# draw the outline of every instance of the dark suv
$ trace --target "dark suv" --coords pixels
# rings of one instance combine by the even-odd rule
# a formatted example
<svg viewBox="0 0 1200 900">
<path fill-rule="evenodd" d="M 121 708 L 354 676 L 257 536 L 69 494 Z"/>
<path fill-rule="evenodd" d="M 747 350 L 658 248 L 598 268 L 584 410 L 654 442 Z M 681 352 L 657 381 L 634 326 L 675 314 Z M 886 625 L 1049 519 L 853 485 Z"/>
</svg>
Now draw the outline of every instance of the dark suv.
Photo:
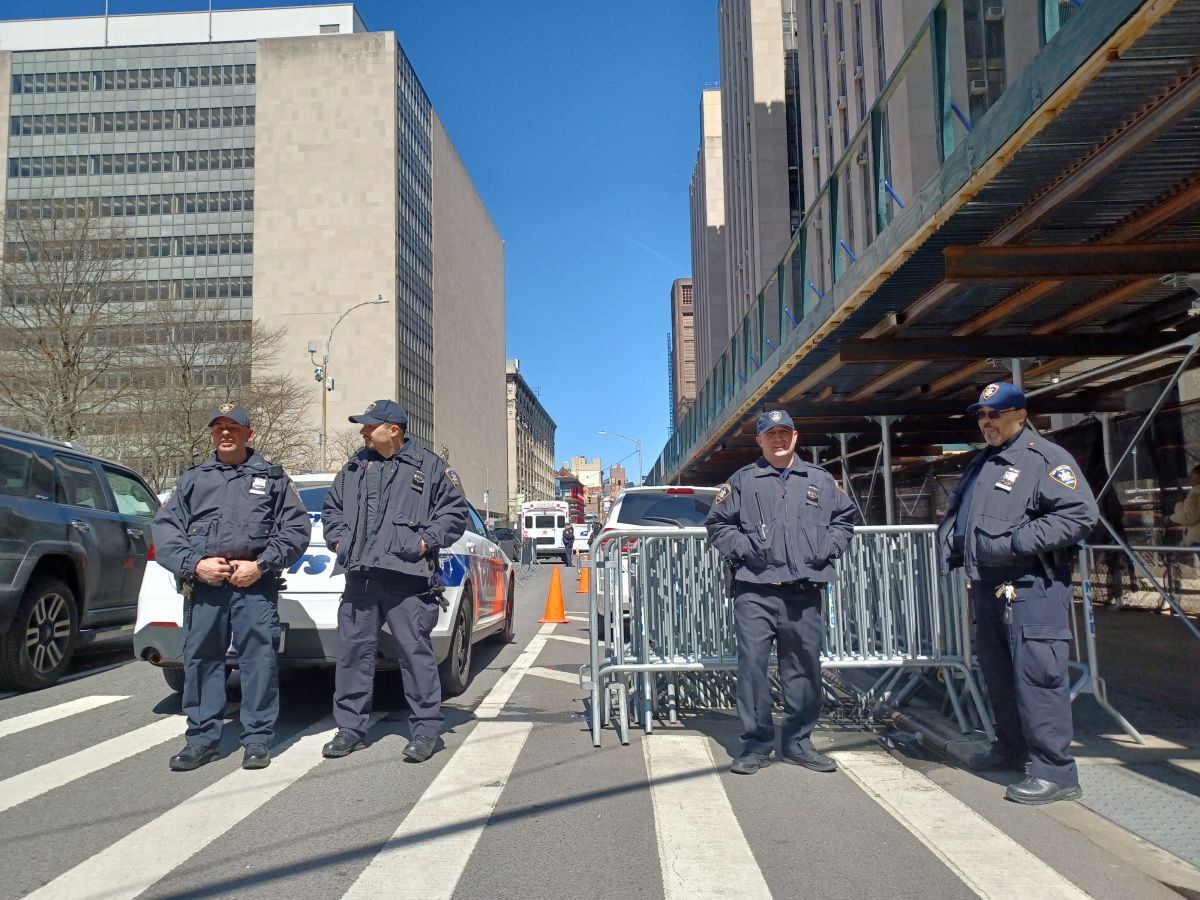
<svg viewBox="0 0 1200 900">
<path fill-rule="evenodd" d="M 36 689 L 51 685 L 64 673 L 77 647 L 132 634 L 141 582 L 147 559 L 153 555 L 149 522 L 160 505 L 154 493 L 132 469 L 98 459 L 76 445 L 0 427 L 0 685 L 20 689 Z"/>
</svg>

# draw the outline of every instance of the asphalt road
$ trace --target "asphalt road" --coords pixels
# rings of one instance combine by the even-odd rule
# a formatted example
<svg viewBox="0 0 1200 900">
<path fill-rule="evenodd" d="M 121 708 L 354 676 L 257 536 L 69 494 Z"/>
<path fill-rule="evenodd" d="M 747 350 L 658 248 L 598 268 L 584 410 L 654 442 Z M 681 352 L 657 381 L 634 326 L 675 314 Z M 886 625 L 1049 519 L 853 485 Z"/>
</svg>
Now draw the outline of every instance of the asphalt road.
<svg viewBox="0 0 1200 900">
<path fill-rule="evenodd" d="M 179 703 L 156 670 L 144 663 L 104 659 L 50 690 L 0 699 L 0 897 L 420 897 L 492 898 L 629 897 L 1029 897 L 1164 898 L 1180 896 L 1146 873 L 1153 850 L 1121 837 L 1114 826 L 1075 803 L 1034 810 L 1003 801 L 1003 779 L 984 780 L 940 760 L 904 757 L 863 728 L 821 729 L 817 744 L 838 756 L 841 771 L 823 776 L 779 763 L 750 778 L 727 772 L 739 729 L 729 711 L 697 715 L 622 747 L 609 730 L 600 749 L 592 748 L 575 673 L 586 658 L 586 623 L 539 626 L 548 580 L 548 567 L 518 590 L 518 642 L 477 645 L 470 690 L 447 705 L 446 749 L 421 766 L 402 762 L 407 717 L 395 676 L 380 675 L 371 746 L 342 760 L 321 760 L 320 745 L 330 734 L 331 672 L 303 672 L 286 675 L 274 762 L 265 772 L 241 771 L 234 700 L 220 760 L 192 773 L 171 773 L 166 759 L 183 745 Z M 582 597 L 568 592 L 568 614 L 583 615 Z"/>
</svg>

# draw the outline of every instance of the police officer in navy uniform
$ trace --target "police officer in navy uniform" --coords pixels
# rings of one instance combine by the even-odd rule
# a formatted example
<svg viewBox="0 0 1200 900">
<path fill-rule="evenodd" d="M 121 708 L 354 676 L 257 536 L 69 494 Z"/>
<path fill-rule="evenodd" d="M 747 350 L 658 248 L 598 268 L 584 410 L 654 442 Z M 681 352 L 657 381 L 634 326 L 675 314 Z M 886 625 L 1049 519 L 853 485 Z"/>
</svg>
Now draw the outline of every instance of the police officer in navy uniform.
<svg viewBox="0 0 1200 900">
<path fill-rule="evenodd" d="M 798 435 L 787 412 L 775 409 L 759 416 L 756 441 L 763 452 L 758 460 L 738 470 L 719 490 L 706 522 L 711 542 L 734 568 L 734 616 L 738 647 L 737 706 L 742 723 L 742 750 L 731 768 L 735 774 L 753 774 L 768 765 L 775 739 L 768 665 L 772 644 L 777 646 L 779 675 L 785 708 L 782 724 L 781 760 L 821 772 L 835 771 L 835 761 L 814 749 L 810 736 L 819 716 L 822 699 L 820 657 L 823 632 L 822 603 L 826 585 L 834 576 L 833 561 L 844 553 L 852 539 L 856 508 L 825 469 L 803 462 L 795 452 Z"/>
<path fill-rule="evenodd" d="M 185 598 L 183 645 L 184 671 L 183 709 L 187 716 L 186 747 L 170 759 L 171 770 L 188 771 L 210 762 L 218 753 L 226 695 L 226 656 L 231 634 L 241 673 L 242 767 L 256 770 L 270 764 L 269 746 L 279 709 L 277 655 L 279 574 L 301 557 L 310 540 L 311 520 L 285 472 L 246 444 L 253 435 L 247 410 L 235 403 L 224 403 L 212 412 L 208 424 L 215 453 L 180 476 L 174 492 L 153 519 L 153 533 L 157 561 L 179 578 Z"/>
<path fill-rule="evenodd" d="M 430 636 L 439 614 L 438 598 L 431 590 L 431 579 L 440 549 L 449 547 L 465 532 L 469 508 L 457 474 L 441 458 L 406 437 L 407 415 L 400 403 L 379 399 L 348 421 L 359 424 L 366 446 L 344 465 L 327 494 L 322 514 L 325 542 L 336 554 L 338 570 L 346 572 L 346 585 L 338 611 L 338 652 L 335 678 L 334 717 L 339 729 L 323 751 L 326 757 L 343 757 L 362 746 L 373 702 L 373 682 L 379 628 L 385 620 L 398 646 L 405 695 L 410 707 L 410 739 L 402 753 L 411 762 L 424 762 L 436 751 L 443 722 L 439 674 Z"/>
<path fill-rule="evenodd" d="M 969 464 L 949 499 L 948 512 L 937 533 L 944 569 L 963 568 L 976 620 L 976 650 L 995 714 L 997 740 L 988 752 L 973 755 L 967 764 L 979 771 L 1028 771 L 1026 779 L 1007 788 L 1007 799 L 1036 805 L 1081 796 L 1075 761 L 1070 752 L 1072 717 L 1068 675 L 1069 609 L 1072 599 L 1072 569 L 1076 546 L 1098 522 L 1097 503 L 1074 458 L 1028 426 L 1024 392 L 1008 382 L 988 384 L 967 412 L 975 416 L 987 445 Z"/>
</svg>

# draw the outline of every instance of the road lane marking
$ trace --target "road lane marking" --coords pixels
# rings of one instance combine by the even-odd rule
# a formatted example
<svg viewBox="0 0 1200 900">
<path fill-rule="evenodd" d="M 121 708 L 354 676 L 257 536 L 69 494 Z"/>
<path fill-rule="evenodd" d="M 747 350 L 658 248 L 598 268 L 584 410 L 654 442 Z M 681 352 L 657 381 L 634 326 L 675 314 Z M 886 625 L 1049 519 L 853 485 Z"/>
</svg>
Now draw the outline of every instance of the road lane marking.
<svg viewBox="0 0 1200 900">
<path fill-rule="evenodd" d="M 534 676 L 558 681 L 580 687 L 579 676 L 570 673 L 544 667 L 535 666 L 530 668 L 527 673 Z"/>
<path fill-rule="evenodd" d="M 590 622 L 589 616 L 585 615 L 577 615 L 567 614 L 565 617 L 570 621 L 586 623 Z"/>
<path fill-rule="evenodd" d="M 476 709 L 475 713 L 476 719 L 494 719 L 500 714 L 525 672 L 532 667 L 555 626 L 551 622 L 542 626 L 511 666 L 501 677 Z"/>
<path fill-rule="evenodd" d="M 128 699 L 127 696 L 96 695 L 81 698 L 44 709 L 0 721 L 0 738 L 14 734 L 118 701 Z"/>
<path fill-rule="evenodd" d="M 275 749 L 270 767 L 264 770 L 235 770 L 29 895 L 26 900 L 114 900 L 137 897 L 322 762 L 321 749 L 333 724 L 322 720 Z M 383 715 L 378 712 L 372 716 L 372 724 Z"/>
<path fill-rule="evenodd" d="M 0 813 L 51 790 L 91 774 L 174 738 L 182 738 L 186 725 L 184 716 L 176 715 L 161 719 L 150 724 L 55 761 L 43 765 L 0 782 Z"/>
<path fill-rule="evenodd" d="M 1036 897 L 1040 900 L 1084 900 L 1088 895 L 973 810 L 925 776 L 882 751 L 858 750 L 833 752 L 841 768 L 858 786 L 896 819 L 977 894 L 986 900 L 1005 898 Z"/>
<path fill-rule="evenodd" d="M 553 634 L 548 636 L 554 640 L 583 645 L 590 645 L 590 640 L 586 638 L 564 635 Z"/>
<path fill-rule="evenodd" d="M 662 734 L 642 741 L 647 765 L 665 900 L 688 900 L 699 897 L 769 898 L 773 897 L 736 818 L 716 768 L 707 736 Z"/>
<path fill-rule="evenodd" d="M 394 833 L 343 897 L 366 898 L 397 896 L 402 884 L 404 897 L 451 898 L 533 727 L 530 721 L 481 721 L 457 749 Z"/>
</svg>

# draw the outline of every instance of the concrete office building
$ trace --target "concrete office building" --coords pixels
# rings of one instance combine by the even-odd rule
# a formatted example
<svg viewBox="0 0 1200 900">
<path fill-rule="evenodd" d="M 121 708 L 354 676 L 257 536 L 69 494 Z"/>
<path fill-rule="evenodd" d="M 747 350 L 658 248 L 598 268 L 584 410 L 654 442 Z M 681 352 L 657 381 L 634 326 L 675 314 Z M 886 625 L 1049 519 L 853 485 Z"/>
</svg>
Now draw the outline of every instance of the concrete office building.
<svg viewBox="0 0 1200 900">
<path fill-rule="evenodd" d="M 805 181 L 814 192 L 825 182 L 877 98 L 892 69 L 931 11 L 930 0 L 798 0 L 801 67 L 798 74 L 801 129 L 801 159 L 806 160 Z M 951 97 L 961 118 L 975 123 L 1039 51 L 1039 0 L 951 0 L 947 10 L 947 38 L 951 51 Z M 885 122 L 891 133 L 891 157 L 886 160 L 884 176 L 901 201 L 907 203 L 937 170 L 937 141 L 929 122 L 927 82 L 934 77 L 927 51 L 908 78 L 922 89 L 911 94 L 903 82 L 887 106 Z M 853 199 L 842 207 L 844 231 L 851 249 L 864 246 L 875 224 L 853 212 L 865 208 L 873 186 L 871 170 L 865 163 L 850 168 L 840 189 L 841 197 Z M 829 287 L 823 261 L 814 258 L 819 267 L 811 279 L 821 288 Z M 827 239 L 818 222 L 817 237 Z"/>
<path fill-rule="evenodd" d="M 358 309 L 336 328 L 328 369 L 336 388 L 327 394 L 329 434 L 351 427 L 345 418 L 381 396 L 397 398 L 409 411 L 409 434 L 446 456 L 479 506 L 487 473 L 506 470 L 503 394 L 498 379 L 505 341 L 503 243 L 394 33 L 369 33 L 352 4 L 304 7 L 0 22 L 0 110 L 7 118 L 1 186 L 9 215 L 20 215 L 49 198 L 97 198 L 103 214 L 145 246 L 144 295 L 147 303 L 180 302 L 199 296 L 224 302 L 229 320 L 287 327 L 278 367 L 313 387 L 309 439 L 320 435 L 321 395 L 306 348 L 312 340 L 323 347 L 338 316 L 357 303 L 382 297 L 390 303 Z"/>
<path fill-rule="evenodd" d="M 521 374 L 519 359 L 507 359 L 505 368 L 507 420 L 508 495 L 507 504 L 510 521 L 517 521 L 519 504 L 527 500 L 552 499 L 555 495 L 556 469 L 554 463 L 555 435 L 556 425 Z"/>
<path fill-rule="evenodd" d="M 799 144 L 794 85 L 797 65 L 796 5 L 803 0 L 720 0 L 718 7 L 722 155 L 724 167 L 724 202 L 729 330 L 731 336 L 784 255 L 803 213 L 801 174 L 798 163 Z"/>
<path fill-rule="evenodd" d="M 723 157 L 721 123 L 721 97 L 719 88 L 706 88 L 702 93 L 700 108 L 700 142 L 690 188 L 691 247 L 695 352 L 695 369 L 701 384 L 712 369 L 731 338 L 729 326 Z"/>
<path fill-rule="evenodd" d="M 599 515 L 601 507 L 600 502 L 603 478 L 600 458 L 594 458 L 589 462 L 584 456 L 574 456 L 569 467 L 583 487 L 585 498 L 585 512 Z"/>
<path fill-rule="evenodd" d="M 671 296 L 672 326 L 671 381 L 672 393 L 671 420 L 672 426 L 681 419 L 696 397 L 696 381 L 693 286 L 692 278 L 675 279 L 672 285 Z"/>
</svg>

